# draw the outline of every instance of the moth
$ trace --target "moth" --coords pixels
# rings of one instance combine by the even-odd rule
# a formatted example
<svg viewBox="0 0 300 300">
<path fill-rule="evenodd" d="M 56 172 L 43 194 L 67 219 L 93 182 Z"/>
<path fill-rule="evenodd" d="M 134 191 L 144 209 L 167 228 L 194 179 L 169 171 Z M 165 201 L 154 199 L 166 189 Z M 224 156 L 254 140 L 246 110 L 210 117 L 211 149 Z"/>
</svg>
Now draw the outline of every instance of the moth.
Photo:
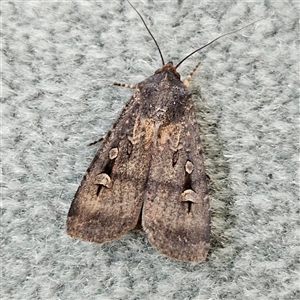
<svg viewBox="0 0 300 300">
<path fill-rule="evenodd" d="M 134 93 L 103 140 L 101 146 L 83 177 L 70 208 L 67 219 L 67 232 L 70 236 L 93 242 L 102 243 L 110 241 L 141 225 L 149 240 L 161 253 L 178 260 L 200 262 L 206 259 L 210 246 L 210 211 L 207 182 L 207 177 L 205 171 L 199 129 L 196 119 L 191 94 L 187 88 L 190 79 L 200 63 L 194 69 L 183 83 L 176 68 L 188 57 L 229 33 L 218 37 L 206 45 L 194 51 L 175 66 L 171 62 L 165 63 L 156 41 L 138 11 L 128 2 L 140 17 L 157 46 L 162 60 L 162 66 L 153 75 L 136 85 L 116 84 L 116 85 L 134 88 Z"/>
</svg>

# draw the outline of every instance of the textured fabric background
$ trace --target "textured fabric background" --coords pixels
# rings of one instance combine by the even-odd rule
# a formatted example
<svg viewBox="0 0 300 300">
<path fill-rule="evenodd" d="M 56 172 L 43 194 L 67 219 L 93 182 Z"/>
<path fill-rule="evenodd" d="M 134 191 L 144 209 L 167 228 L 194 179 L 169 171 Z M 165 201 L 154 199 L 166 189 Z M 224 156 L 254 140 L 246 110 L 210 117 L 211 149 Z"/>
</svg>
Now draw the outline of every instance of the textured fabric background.
<svg viewBox="0 0 300 300">
<path fill-rule="evenodd" d="M 189 58 L 178 70 L 184 78 L 200 59 L 203 63 L 193 77 L 191 84 L 205 151 L 205 165 L 210 178 L 210 192 L 212 215 L 212 248 L 207 261 L 199 264 L 184 263 L 168 259 L 154 249 L 142 233 L 130 233 L 115 241 L 102 245 L 74 240 L 67 236 L 65 230 L 66 215 L 82 176 L 99 146 L 85 146 L 105 134 L 132 92 L 128 89 L 112 86 L 111 82 L 137 83 L 153 74 L 161 65 L 158 53 L 143 24 L 127 1 L 114 1 L 46 2 L 31 1 L 2 3 L 3 50 L 2 55 L 3 86 L 2 95 L 2 148 L 3 182 L 2 195 L 1 299 L 247 299 L 299 299 L 299 236 L 298 169 L 299 125 L 299 60 L 298 35 L 299 3 L 291 1 L 147 1 L 133 1 L 158 41 L 166 60 L 177 62 L 192 51 L 218 36 L 261 18 L 265 19 L 242 31 L 221 40 Z"/>
</svg>

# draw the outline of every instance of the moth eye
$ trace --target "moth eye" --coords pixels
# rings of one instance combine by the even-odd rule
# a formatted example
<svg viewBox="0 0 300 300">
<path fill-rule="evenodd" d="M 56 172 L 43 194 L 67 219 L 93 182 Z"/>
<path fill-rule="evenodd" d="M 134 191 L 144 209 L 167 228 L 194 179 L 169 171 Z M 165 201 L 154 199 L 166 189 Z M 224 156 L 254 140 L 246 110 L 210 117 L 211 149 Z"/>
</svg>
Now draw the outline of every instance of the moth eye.
<svg viewBox="0 0 300 300">
<path fill-rule="evenodd" d="M 191 174 L 193 172 L 194 166 L 192 162 L 188 161 L 187 161 L 185 165 L 185 171 L 189 174 Z"/>
<path fill-rule="evenodd" d="M 109 157 L 111 160 L 116 158 L 117 157 L 119 152 L 118 148 L 112 148 L 109 152 Z"/>
<path fill-rule="evenodd" d="M 179 156 L 179 152 L 177 151 L 173 153 L 172 164 L 173 168 L 175 166 L 178 160 Z"/>
</svg>

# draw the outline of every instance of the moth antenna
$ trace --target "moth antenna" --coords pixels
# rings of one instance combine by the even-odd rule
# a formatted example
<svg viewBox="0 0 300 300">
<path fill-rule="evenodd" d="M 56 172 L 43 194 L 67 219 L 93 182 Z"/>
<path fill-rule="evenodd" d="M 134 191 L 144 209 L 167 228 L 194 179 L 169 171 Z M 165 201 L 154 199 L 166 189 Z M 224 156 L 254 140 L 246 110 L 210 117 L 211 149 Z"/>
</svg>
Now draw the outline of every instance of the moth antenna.
<svg viewBox="0 0 300 300">
<path fill-rule="evenodd" d="M 189 85 L 189 83 L 193 75 L 199 66 L 200 66 L 201 62 L 202 61 L 199 61 L 192 71 L 191 71 L 183 82 L 186 87 L 190 86 Z"/>
<path fill-rule="evenodd" d="M 131 4 L 129 0 L 127 0 L 127 1 L 136 12 L 139 16 L 144 24 L 146 28 L 156 45 L 159 52 L 161 59 L 163 67 L 165 63 L 160 49 L 157 42 L 149 29 L 146 24 L 143 18 L 136 8 Z"/>
<path fill-rule="evenodd" d="M 205 45 L 197 49 L 191 53 L 179 62 L 175 67 L 176 70 L 184 61 L 195 53 L 199 51 L 213 43 L 219 39 L 226 36 L 237 32 L 248 27 L 253 24 L 257 22 L 262 20 L 263 18 L 249 24 L 238 29 L 222 35 L 214 39 Z"/>
<path fill-rule="evenodd" d="M 137 88 L 137 84 L 130 84 L 132 85 L 128 84 L 120 83 L 115 82 L 112 84 L 118 86 L 132 89 L 136 89 Z"/>
</svg>

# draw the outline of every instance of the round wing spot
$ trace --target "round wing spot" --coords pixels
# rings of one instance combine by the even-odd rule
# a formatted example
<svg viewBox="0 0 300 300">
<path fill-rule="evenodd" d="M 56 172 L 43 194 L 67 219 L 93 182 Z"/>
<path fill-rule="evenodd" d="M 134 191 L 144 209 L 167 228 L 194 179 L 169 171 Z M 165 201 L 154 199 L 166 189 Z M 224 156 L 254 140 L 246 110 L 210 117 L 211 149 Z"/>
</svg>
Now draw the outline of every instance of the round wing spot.
<svg viewBox="0 0 300 300">
<path fill-rule="evenodd" d="M 192 162 L 188 161 L 187 161 L 185 165 L 185 171 L 189 174 L 191 174 L 193 172 L 194 166 Z"/>
<path fill-rule="evenodd" d="M 111 160 L 116 158 L 118 155 L 118 151 L 119 153 L 118 148 L 112 148 L 109 152 L 109 157 Z"/>
</svg>

